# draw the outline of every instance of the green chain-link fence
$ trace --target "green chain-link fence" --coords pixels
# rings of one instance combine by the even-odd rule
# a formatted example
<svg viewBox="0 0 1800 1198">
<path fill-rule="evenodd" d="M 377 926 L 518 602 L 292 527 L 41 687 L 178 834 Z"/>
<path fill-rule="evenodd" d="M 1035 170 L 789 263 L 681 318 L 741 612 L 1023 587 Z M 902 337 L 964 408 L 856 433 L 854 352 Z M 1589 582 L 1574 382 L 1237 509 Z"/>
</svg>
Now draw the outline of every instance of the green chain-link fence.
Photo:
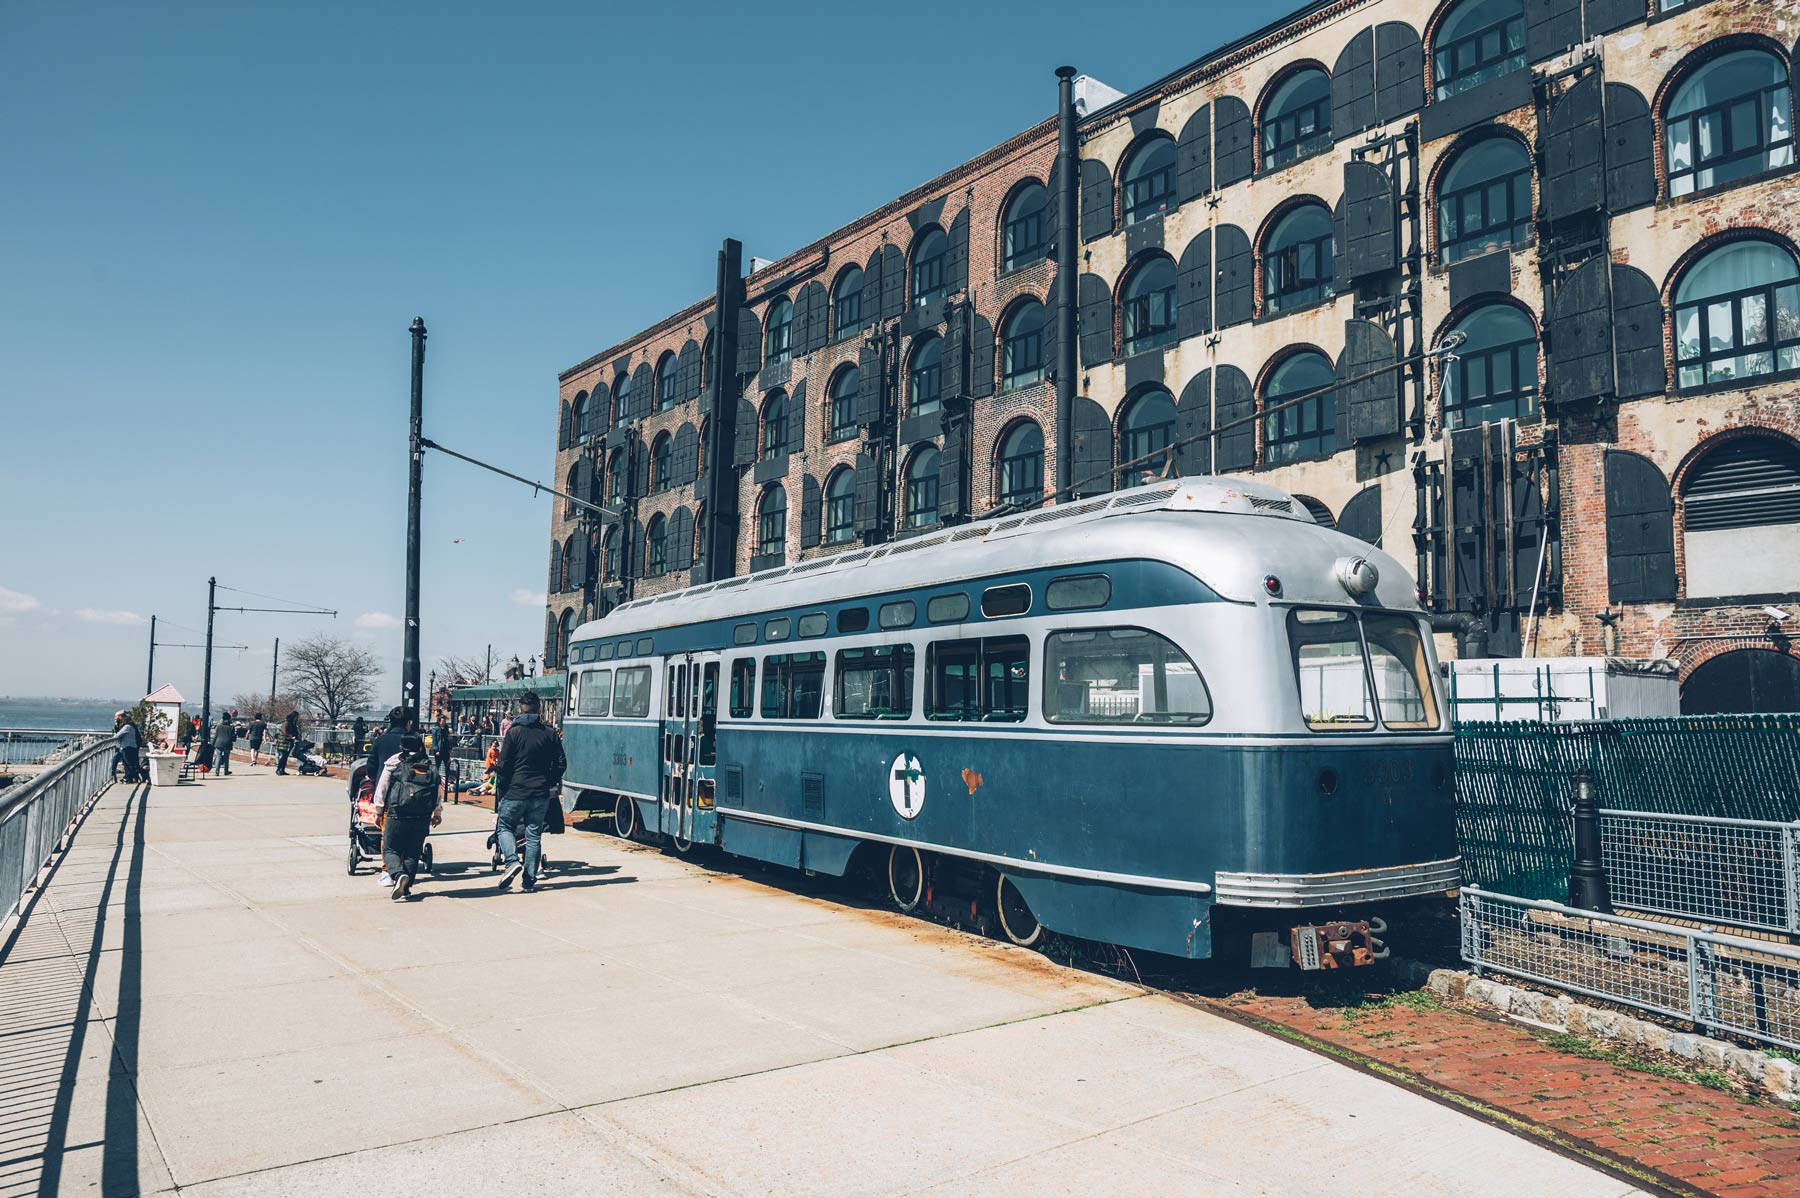
<svg viewBox="0 0 1800 1198">
<path fill-rule="evenodd" d="M 1572 838 L 1570 774 L 1583 767 L 1593 772 L 1602 808 L 1730 818 L 1787 821 L 1800 820 L 1800 714 L 1704 716 L 1564 723 L 1531 722 L 1463 723 L 1456 728 L 1458 836 L 1468 884 L 1529 899 L 1566 900 Z"/>
</svg>

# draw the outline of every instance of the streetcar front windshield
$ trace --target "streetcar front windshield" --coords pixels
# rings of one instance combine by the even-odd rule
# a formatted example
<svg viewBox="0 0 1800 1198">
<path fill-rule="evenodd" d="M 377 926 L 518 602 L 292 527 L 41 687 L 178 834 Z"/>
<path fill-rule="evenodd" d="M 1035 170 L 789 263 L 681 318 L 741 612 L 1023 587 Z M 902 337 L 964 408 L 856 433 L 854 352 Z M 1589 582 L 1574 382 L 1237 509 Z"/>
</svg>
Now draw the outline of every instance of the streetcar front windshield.
<svg viewBox="0 0 1800 1198">
<path fill-rule="evenodd" d="M 1393 613 L 1300 608 L 1288 612 L 1288 630 L 1303 714 L 1309 728 L 1322 731 L 1369 731 L 1380 725 L 1392 730 L 1436 729 L 1439 725 L 1436 698 L 1429 679 L 1429 658 L 1418 622 L 1409 616 Z"/>
</svg>

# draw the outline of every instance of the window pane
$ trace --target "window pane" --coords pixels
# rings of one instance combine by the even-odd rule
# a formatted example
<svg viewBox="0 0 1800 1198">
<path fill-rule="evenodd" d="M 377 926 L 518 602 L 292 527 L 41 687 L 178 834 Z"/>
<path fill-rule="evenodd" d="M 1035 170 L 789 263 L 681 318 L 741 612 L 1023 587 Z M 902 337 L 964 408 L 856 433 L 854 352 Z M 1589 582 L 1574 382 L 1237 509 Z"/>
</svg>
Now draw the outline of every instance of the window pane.
<svg viewBox="0 0 1800 1198">
<path fill-rule="evenodd" d="M 910 644 L 843 650 L 838 653 L 834 694 L 834 716 L 846 719 L 904 719 L 911 714 L 915 651 Z"/>
<path fill-rule="evenodd" d="M 981 608 L 984 617 L 993 618 L 1025 614 L 1031 606 L 1031 592 L 1029 586 L 1022 583 L 986 589 L 982 597 Z"/>
<path fill-rule="evenodd" d="M 1429 682 L 1430 666 L 1417 620 L 1402 616 L 1370 613 L 1363 617 L 1364 634 L 1367 639 L 1372 677 L 1383 724 L 1392 729 L 1436 728 L 1438 723 L 1437 705 Z"/>
<path fill-rule="evenodd" d="M 1211 718 L 1210 696 L 1195 664 L 1181 649 L 1157 633 L 1135 628 L 1108 628 L 1054 633 L 1046 639 L 1044 707 L 1046 720 L 1068 723 L 1131 723 L 1200 724 Z"/>
<path fill-rule="evenodd" d="M 961 621 L 967 617 L 970 609 L 970 602 L 967 594 L 959 592 L 932 597 L 927 603 L 927 620 L 932 623 L 944 623 Z"/>
<path fill-rule="evenodd" d="M 1111 585 L 1109 577 L 1105 575 L 1087 575 L 1053 579 L 1046 587 L 1045 601 L 1048 609 L 1053 611 L 1089 609 L 1103 607 L 1110 601 Z"/>
<path fill-rule="evenodd" d="M 616 673 L 614 692 L 613 715 L 621 717 L 642 717 L 648 715 L 651 677 L 649 666 L 620 668 Z"/>
<path fill-rule="evenodd" d="M 605 716 L 609 714 L 613 679 L 611 670 L 588 671 L 583 678 L 579 714 L 585 717 Z"/>
<path fill-rule="evenodd" d="M 909 600 L 883 604 L 879 610 L 879 626 L 884 629 L 904 628 L 912 626 L 916 619 L 916 603 Z"/>
<path fill-rule="evenodd" d="M 1310 728 L 1332 730 L 1367 730 L 1375 726 L 1357 620 L 1350 612 L 1302 609 L 1288 613 L 1289 640 L 1293 652 L 1302 714 Z"/>
<path fill-rule="evenodd" d="M 814 637 L 824 635 L 828 629 L 828 619 L 824 613 L 813 613 L 800 617 L 798 625 L 798 634 L 802 637 Z"/>
<path fill-rule="evenodd" d="M 742 658 L 732 661 L 730 677 L 730 713 L 733 718 L 749 718 L 752 713 L 752 701 L 755 691 L 756 660 L 752 658 Z"/>
</svg>

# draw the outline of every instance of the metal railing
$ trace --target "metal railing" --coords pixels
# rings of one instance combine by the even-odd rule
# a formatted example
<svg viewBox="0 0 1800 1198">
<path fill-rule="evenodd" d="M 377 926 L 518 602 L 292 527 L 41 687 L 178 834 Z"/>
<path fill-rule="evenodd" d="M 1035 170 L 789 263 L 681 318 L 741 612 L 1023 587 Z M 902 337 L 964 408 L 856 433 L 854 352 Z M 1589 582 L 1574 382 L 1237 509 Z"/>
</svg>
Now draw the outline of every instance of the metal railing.
<svg viewBox="0 0 1800 1198">
<path fill-rule="evenodd" d="M 58 847 L 64 844 L 78 815 L 111 784 L 114 744 L 108 739 L 87 746 L 28 781 L 0 793 L 0 921 L 11 917 Z"/>
<path fill-rule="evenodd" d="M 61 729 L 0 727 L 0 765 L 30 765 L 46 763 L 53 760 L 59 754 L 80 746 L 89 740 L 109 736 L 106 732 L 90 729 Z"/>
<path fill-rule="evenodd" d="M 1800 824 L 1602 809 L 1599 813 L 1602 855 L 1613 902 L 1629 909 L 1800 935 L 1800 906 L 1795 889 L 1800 883 Z"/>
<path fill-rule="evenodd" d="M 1800 1050 L 1800 948 L 1700 930 L 1692 930 L 1464 887 L 1460 896 L 1462 956 L 1477 972 L 1489 969 L 1539 982 L 1570 992 L 1689 1021 L 1704 1029 L 1728 1032 Z"/>
</svg>

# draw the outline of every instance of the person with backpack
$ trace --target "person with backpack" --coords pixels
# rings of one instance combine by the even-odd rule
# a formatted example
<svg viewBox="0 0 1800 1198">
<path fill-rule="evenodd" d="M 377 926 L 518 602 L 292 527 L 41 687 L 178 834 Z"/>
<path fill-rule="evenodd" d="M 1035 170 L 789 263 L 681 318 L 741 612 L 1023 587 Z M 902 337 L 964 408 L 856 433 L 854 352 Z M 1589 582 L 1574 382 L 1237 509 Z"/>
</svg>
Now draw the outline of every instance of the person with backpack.
<svg viewBox="0 0 1800 1198">
<path fill-rule="evenodd" d="M 526 692 L 520 701 L 521 712 L 504 736 L 496 772 L 497 845 L 506 864 L 498 887 L 507 891 L 523 871 L 523 889 L 530 892 L 536 887 L 542 849 L 541 842 L 550 804 L 559 802 L 558 795 L 567 764 L 559 734 L 544 724 L 540 716 L 541 700 L 535 692 Z M 522 861 L 519 841 L 523 839 Z"/>
<path fill-rule="evenodd" d="M 409 896 L 429 829 L 442 822 L 440 775 L 420 736 L 409 732 L 402 737 L 400 749 L 385 762 L 375 790 L 374 810 L 383 815 L 383 872 L 393 880 L 390 898 L 398 902 Z"/>
</svg>

